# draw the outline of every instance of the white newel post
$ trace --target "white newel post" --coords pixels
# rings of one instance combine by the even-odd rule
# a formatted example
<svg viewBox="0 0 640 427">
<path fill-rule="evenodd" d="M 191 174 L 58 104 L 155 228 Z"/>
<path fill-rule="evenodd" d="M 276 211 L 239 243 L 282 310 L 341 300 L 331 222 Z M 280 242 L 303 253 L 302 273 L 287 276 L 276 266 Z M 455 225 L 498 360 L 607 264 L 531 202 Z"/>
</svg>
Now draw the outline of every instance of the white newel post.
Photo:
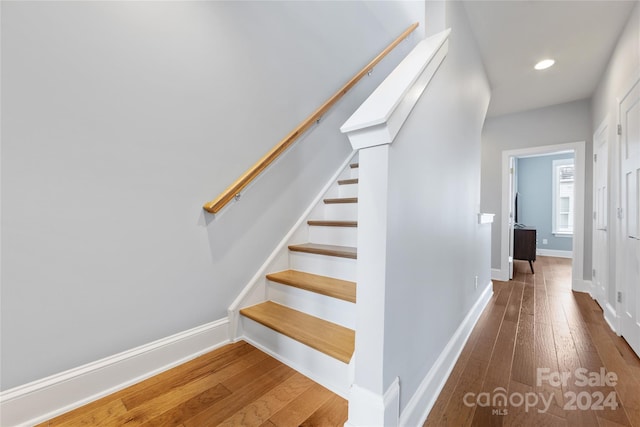
<svg viewBox="0 0 640 427">
<path fill-rule="evenodd" d="M 446 55 L 450 30 L 446 30 L 420 42 L 357 110 L 341 128 L 342 132 L 347 134 L 354 149 L 359 151 L 358 228 L 358 260 L 356 313 L 357 313 L 354 361 L 354 380 L 349 397 L 349 418 L 346 426 L 397 426 L 399 422 L 400 386 L 401 379 L 397 378 L 390 384 L 384 384 L 384 352 L 385 310 L 387 254 L 387 225 L 389 162 L 390 146 L 416 103 Z"/>
<path fill-rule="evenodd" d="M 354 381 L 350 391 L 349 402 L 349 420 L 347 425 L 354 426 L 395 425 L 386 421 L 390 417 L 398 420 L 398 393 L 388 402 L 384 401 L 385 389 L 383 382 L 383 360 L 386 262 L 387 198 L 389 144 L 385 144 L 361 149 L 359 153 L 358 228 L 358 264 L 357 283 L 367 284 L 357 288 L 356 305 L 356 316 L 357 322 Z M 361 182 L 367 182 L 366 188 L 361 187 Z M 360 221 L 365 217 L 364 223 Z"/>
</svg>

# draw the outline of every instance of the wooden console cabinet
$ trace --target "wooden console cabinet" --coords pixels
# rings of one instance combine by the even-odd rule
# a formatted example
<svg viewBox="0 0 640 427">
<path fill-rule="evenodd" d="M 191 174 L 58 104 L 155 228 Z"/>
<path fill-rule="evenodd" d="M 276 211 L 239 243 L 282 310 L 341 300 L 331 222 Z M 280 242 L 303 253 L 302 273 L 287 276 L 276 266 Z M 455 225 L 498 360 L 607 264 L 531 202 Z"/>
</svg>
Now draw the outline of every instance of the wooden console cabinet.
<svg viewBox="0 0 640 427">
<path fill-rule="evenodd" d="M 536 259 L 536 229 L 524 227 L 526 228 L 514 228 L 514 259 L 530 261 L 529 262 L 532 274 L 534 274 L 533 263 Z"/>
</svg>

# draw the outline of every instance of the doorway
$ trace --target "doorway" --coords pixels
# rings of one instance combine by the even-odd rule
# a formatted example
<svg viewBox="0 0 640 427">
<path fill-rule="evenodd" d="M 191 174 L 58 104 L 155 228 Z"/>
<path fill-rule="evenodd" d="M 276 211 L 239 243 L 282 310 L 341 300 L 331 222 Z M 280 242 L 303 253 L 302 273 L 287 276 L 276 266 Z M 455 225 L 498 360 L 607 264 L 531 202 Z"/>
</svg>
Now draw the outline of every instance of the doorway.
<svg viewBox="0 0 640 427">
<path fill-rule="evenodd" d="M 502 166 L 502 195 L 500 256 L 502 281 L 509 279 L 513 270 L 513 238 L 516 225 L 516 193 L 517 183 L 515 183 L 517 163 L 514 159 L 549 155 L 554 153 L 573 152 L 575 161 L 573 189 L 574 193 L 573 208 L 571 212 L 565 212 L 562 221 L 570 222 L 573 229 L 573 237 L 571 247 L 572 261 L 572 279 L 571 286 L 573 290 L 585 292 L 590 290 L 585 283 L 583 271 L 584 259 L 584 194 L 585 184 L 584 180 L 585 166 L 585 141 L 570 143 L 503 151 Z M 522 215 L 518 211 L 518 216 Z"/>
</svg>

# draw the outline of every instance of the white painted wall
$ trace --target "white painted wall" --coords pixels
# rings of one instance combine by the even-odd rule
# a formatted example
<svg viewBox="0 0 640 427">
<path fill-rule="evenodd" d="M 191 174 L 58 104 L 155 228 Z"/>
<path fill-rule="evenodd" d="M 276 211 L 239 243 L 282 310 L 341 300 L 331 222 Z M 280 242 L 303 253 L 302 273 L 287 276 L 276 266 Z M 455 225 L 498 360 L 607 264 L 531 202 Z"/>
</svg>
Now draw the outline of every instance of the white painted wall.
<svg viewBox="0 0 640 427">
<path fill-rule="evenodd" d="M 446 26 L 451 28 L 448 54 L 389 149 L 386 287 L 383 390 L 389 389 L 396 377 L 400 377 L 400 412 L 404 409 L 470 309 L 490 282 L 489 258 L 482 256 L 484 243 L 489 244 L 488 226 L 477 224 L 480 201 L 480 134 L 490 98 L 489 85 L 461 2 L 446 2 Z M 473 284 L 476 274 L 479 282 L 478 290 Z"/>
<path fill-rule="evenodd" d="M 640 5 L 636 4 L 630 15 L 627 23 L 616 45 L 606 69 L 601 78 L 592 99 L 592 116 L 593 130 L 596 131 L 597 127 L 609 113 L 613 119 L 617 114 L 617 103 L 616 98 L 626 89 L 632 78 L 640 68 Z"/>
<path fill-rule="evenodd" d="M 501 160 L 503 151 L 582 141 L 586 141 L 586 159 L 592 159 L 592 133 L 589 100 L 582 100 L 524 112 L 489 118 L 485 122 L 482 135 L 481 211 L 496 214 L 492 232 L 492 267 L 499 270 L 501 255 L 500 250 L 502 217 L 501 212 Z M 592 233 L 591 229 L 592 181 L 592 163 L 587 161 L 585 171 L 585 208 L 584 219 L 585 223 L 584 242 L 585 253 L 583 269 L 585 280 L 591 279 L 591 247 Z"/>
<path fill-rule="evenodd" d="M 337 128 L 411 48 L 424 32 L 424 2 L 287 2 L 1 2 L 2 75 L 1 172 L 2 221 L 1 390 L 6 389 L 71 368 L 225 317 L 228 306 L 352 148 Z M 270 170 L 233 205 L 214 219 L 200 207 L 220 192 L 414 21 L 421 21 L 419 35 L 404 43 Z"/>
<path fill-rule="evenodd" d="M 591 102 L 592 133 L 594 133 L 604 120 L 608 120 L 609 130 L 608 138 L 610 150 L 610 193 L 613 197 L 609 207 L 609 217 L 612 221 L 609 236 L 610 240 L 609 245 L 609 286 L 607 299 L 611 306 L 616 307 L 616 268 L 616 236 L 615 227 L 616 209 L 618 205 L 616 196 L 619 192 L 619 167 L 618 162 L 619 156 L 616 131 L 618 108 L 618 102 L 616 98 L 621 96 L 628 88 L 632 79 L 640 74 L 640 4 L 636 4 L 610 58 L 608 65 L 601 78 Z"/>
</svg>

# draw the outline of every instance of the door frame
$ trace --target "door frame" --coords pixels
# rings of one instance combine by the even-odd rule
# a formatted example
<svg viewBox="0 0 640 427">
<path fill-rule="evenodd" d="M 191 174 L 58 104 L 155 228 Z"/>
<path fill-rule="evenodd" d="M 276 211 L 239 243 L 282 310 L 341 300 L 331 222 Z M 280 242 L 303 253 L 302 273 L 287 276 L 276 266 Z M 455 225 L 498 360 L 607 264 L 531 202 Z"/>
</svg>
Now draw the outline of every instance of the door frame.
<svg viewBox="0 0 640 427">
<path fill-rule="evenodd" d="M 607 250 L 605 256 L 607 265 L 606 286 L 605 295 L 599 295 L 596 285 L 592 276 L 592 290 L 591 295 L 600 305 L 603 310 L 605 319 L 613 331 L 616 331 L 617 316 L 614 298 L 613 305 L 609 298 L 611 287 L 615 285 L 615 266 L 611 262 L 613 252 L 614 254 L 617 240 L 617 226 L 612 220 L 615 216 L 615 208 L 611 208 L 617 201 L 615 178 L 613 178 L 614 170 L 612 166 L 615 159 L 614 148 L 610 136 L 610 115 L 608 114 L 600 124 L 593 135 L 593 150 L 595 155 L 596 147 L 596 140 L 602 135 L 605 139 L 607 155 L 606 174 L 608 192 L 607 209 Z M 595 243 L 596 223 L 592 222 L 592 266 L 595 270 L 596 264 L 596 247 Z M 595 212 L 596 194 L 596 175 L 594 166 L 592 175 L 593 179 L 592 186 L 592 199 L 593 209 Z"/>
<path fill-rule="evenodd" d="M 622 154 L 622 136 L 615 132 L 614 161 L 616 162 L 613 174 L 616 187 L 616 198 L 615 202 L 616 208 L 616 216 L 615 249 L 616 253 L 615 276 L 615 306 L 616 316 L 614 322 L 609 322 L 612 329 L 618 336 L 622 336 L 622 321 L 621 314 L 622 304 L 618 299 L 619 292 L 626 292 L 627 289 L 622 286 L 623 273 L 622 256 L 616 256 L 624 253 L 624 241 L 625 237 L 622 232 L 622 219 L 619 214 L 622 207 Z M 622 123 L 621 118 L 621 104 L 626 97 L 640 80 L 640 70 L 637 70 L 627 82 L 622 86 L 623 90 L 621 95 L 616 98 L 616 127 Z M 623 212 L 623 217 L 629 213 Z"/>
<path fill-rule="evenodd" d="M 562 151 L 574 151 L 575 159 L 575 190 L 574 221 L 572 275 L 572 287 L 573 291 L 589 292 L 591 286 L 585 282 L 583 273 L 584 259 L 584 240 L 585 228 L 584 224 L 585 198 L 585 171 L 586 145 L 585 141 L 574 142 L 509 150 L 503 150 L 502 155 L 502 180 L 501 215 L 500 270 L 500 276 L 498 280 L 508 280 L 509 262 L 509 206 L 511 198 L 509 194 L 509 166 L 511 157 L 520 157 L 550 154 Z"/>
<path fill-rule="evenodd" d="M 509 166 L 508 164 L 509 174 L 509 210 L 506 217 L 508 224 L 508 242 L 509 240 L 508 249 L 508 278 L 510 281 L 513 277 L 514 233 L 514 227 L 516 222 L 515 213 L 515 197 L 517 185 L 517 166 L 516 157 L 511 156 L 508 158 Z"/>
</svg>

